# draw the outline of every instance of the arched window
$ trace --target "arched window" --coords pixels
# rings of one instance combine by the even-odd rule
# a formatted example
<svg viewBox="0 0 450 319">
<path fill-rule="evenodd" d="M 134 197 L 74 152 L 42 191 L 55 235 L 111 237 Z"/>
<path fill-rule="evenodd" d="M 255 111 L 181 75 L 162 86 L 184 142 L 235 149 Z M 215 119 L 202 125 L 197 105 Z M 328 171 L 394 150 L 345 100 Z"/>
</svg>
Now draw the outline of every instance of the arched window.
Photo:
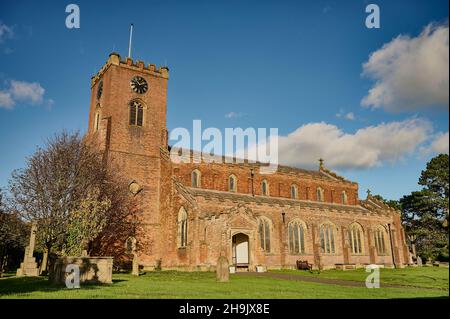
<svg viewBox="0 0 450 319">
<path fill-rule="evenodd" d="M 228 179 L 228 187 L 229 191 L 234 192 L 236 192 L 237 188 L 237 180 L 236 176 L 232 175 L 230 175 Z"/>
<path fill-rule="evenodd" d="M 362 227 L 359 224 L 355 223 L 349 227 L 349 241 L 352 254 L 363 254 L 363 250 L 364 240 Z"/>
<path fill-rule="evenodd" d="M 387 254 L 386 247 L 386 238 L 387 236 L 385 228 L 382 226 L 378 226 L 374 233 L 374 238 L 375 246 L 378 255 L 385 255 Z"/>
<path fill-rule="evenodd" d="M 130 110 L 129 119 L 129 124 L 135 126 L 143 126 L 143 122 L 144 110 L 142 103 L 138 101 L 135 100 L 131 102 L 129 106 Z"/>
<path fill-rule="evenodd" d="M 260 241 L 260 246 L 264 251 L 269 252 L 270 252 L 270 222 L 265 218 L 261 218 L 259 222 L 258 233 L 259 233 Z"/>
<path fill-rule="evenodd" d="M 262 195 L 267 196 L 269 195 L 269 186 L 267 180 L 263 180 L 262 183 Z"/>
<path fill-rule="evenodd" d="M 319 230 L 320 234 L 320 238 L 321 252 L 323 253 L 330 254 L 334 254 L 335 252 L 335 239 L 334 226 L 330 223 L 326 223 L 321 225 L 320 224 Z"/>
<path fill-rule="evenodd" d="M 316 194 L 317 198 L 317 201 L 321 201 L 320 202 L 324 201 L 324 190 L 320 187 L 318 187 L 316 192 L 317 196 Z"/>
<path fill-rule="evenodd" d="M 298 196 L 298 189 L 296 185 L 294 184 L 292 185 L 291 186 L 291 198 L 296 199 Z"/>
<path fill-rule="evenodd" d="M 297 220 L 293 220 L 295 221 L 290 222 L 288 227 L 289 245 L 289 250 L 291 254 L 300 254 L 305 253 L 305 236 L 306 228 L 305 224 L 301 221 Z"/>
<path fill-rule="evenodd" d="M 342 203 L 343 204 L 347 204 L 348 200 L 346 191 L 342 191 L 341 197 Z"/>
<path fill-rule="evenodd" d="M 191 176 L 191 183 L 192 187 L 201 187 L 201 172 L 198 170 L 196 169 L 192 171 Z"/>
<path fill-rule="evenodd" d="M 188 221 L 187 214 L 186 210 L 182 207 L 181 207 L 178 214 L 178 218 L 177 222 L 178 226 L 178 247 L 181 248 L 186 247 L 187 243 L 187 227 Z"/>
</svg>

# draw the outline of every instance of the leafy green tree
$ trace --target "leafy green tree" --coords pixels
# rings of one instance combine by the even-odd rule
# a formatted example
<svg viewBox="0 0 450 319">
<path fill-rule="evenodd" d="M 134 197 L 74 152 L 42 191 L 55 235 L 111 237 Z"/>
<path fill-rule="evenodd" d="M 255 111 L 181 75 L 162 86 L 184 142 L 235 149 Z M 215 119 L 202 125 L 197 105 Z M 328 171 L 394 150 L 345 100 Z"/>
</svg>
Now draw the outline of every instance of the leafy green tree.
<svg viewBox="0 0 450 319">
<path fill-rule="evenodd" d="M 440 154 L 427 163 L 426 169 L 422 171 L 419 180 L 419 184 L 423 186 L 422 190 L 413 192 L 409 195 L 404 196 L 400 201 L 402 209 L 402 217 L 405 228 L 409 236 L 415 239 L 416 248 L 419 255 L 426 259 L 430 258 L 433 259 L 448 260 L 448 247 L 449 191 L 449 156 L 446 154 Z"/>
<path fill-rule="evenodd" d="M 87 248 L 89 243 L 98 237 L 107 224 L 108 211 L 111 206 L 111 200 L 108 198 L 102 198 L 99 189 L 94 189 L 87 194 L 87 197 L 81 200 L 78 207 L 71 214 L 67 229 L 67 236 L 64 245 L 64 254 L 72 256 L 77 256 L 81 255 L 82 251 Z"/>
</svg>

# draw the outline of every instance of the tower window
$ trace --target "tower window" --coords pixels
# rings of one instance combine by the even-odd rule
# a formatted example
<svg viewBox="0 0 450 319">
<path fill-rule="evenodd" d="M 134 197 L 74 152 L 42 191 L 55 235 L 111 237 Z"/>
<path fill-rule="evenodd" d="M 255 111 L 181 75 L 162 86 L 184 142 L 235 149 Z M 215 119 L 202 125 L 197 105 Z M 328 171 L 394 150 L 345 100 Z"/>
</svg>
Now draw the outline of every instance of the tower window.
<svg viewBox="0 0 450 319">
<path fill-rule="evenodd" d="M 132 101 L 130 104 L 130 125 L 137 126 L 143 126 L 143 115 L 144 109 L 142 105 L 143 104 L 138 101 Z"/>
<path fill-rule="evenodd" d="M 100 120 L 100 114 L 98 111 L 95 115 L 94 126 L 94 130 L 97 131 L 99 130 Z"/>
</svg>

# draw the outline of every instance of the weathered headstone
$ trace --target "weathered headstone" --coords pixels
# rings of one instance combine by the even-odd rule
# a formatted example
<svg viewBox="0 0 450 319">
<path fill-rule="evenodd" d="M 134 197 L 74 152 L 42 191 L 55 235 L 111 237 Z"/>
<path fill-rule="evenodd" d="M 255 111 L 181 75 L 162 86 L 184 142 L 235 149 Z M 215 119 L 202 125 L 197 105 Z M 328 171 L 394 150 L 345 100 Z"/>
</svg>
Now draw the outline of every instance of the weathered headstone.
<svg viewBox="0 0 450 319">
<path fill-rule="evenodd" d="M 25 249 L 24 259 L 20 266 L 17 270 L 16 275 L 19 276 L 39 276 L 39 270 L 37 264 L 33 255 L 36 239 L 37 226 L 33 222 L 31 229 L 29 244 Z"/>
<path fill-rule="evenodd" d="M 421 257 L 419 256 L 417 256 L 417 266 L 422 266 L 423 263 Z"/>
<path fill-rule="evenodd" d="M 139 276 L 139 263 L 138 256 L 136 252 L 133 253 L 132 268 L 132 275 Z"/>
<path fill-rule="evenodd" d="M 229 279 L 229 264 L 227 258 L 224 256 L 220 256 L 218 259 L 216 269 L 216 277 L 217 281 L 222 282 L 227 282 Z"/>
</svg>

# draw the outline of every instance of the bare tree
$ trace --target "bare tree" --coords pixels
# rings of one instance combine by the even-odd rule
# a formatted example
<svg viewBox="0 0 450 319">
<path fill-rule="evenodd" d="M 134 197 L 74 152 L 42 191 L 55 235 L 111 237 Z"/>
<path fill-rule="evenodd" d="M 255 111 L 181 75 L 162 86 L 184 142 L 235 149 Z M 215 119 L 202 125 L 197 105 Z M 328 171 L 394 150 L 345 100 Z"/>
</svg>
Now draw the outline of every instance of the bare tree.
<svg viewBox="0 0 450 319">
<path fill-rule="evenodd" d="M 92 142 L 81 137 L 78 133 L 72 134 L 63 132 L 47 140 L 44 147 L 38 149 L 28 160 L 25 168 L 13 172 L 9 187 L 14 208 L 27 220 L 36 222 L 38 227 L 37 237 L 44 249 L 44 254 L 40 272 L 46 271 L 49 252 L 53 250 L 61 255 L 66 252 L 79 252 L 81 247 L 86 250 L 94 238 L 101 233 L 113 216 L 128 214 L 124 210 L 128 205 L 128 196 L 124 187 L 112 186 L 124 184 L 105 163 L 102 154 Z"/>
</svg>

